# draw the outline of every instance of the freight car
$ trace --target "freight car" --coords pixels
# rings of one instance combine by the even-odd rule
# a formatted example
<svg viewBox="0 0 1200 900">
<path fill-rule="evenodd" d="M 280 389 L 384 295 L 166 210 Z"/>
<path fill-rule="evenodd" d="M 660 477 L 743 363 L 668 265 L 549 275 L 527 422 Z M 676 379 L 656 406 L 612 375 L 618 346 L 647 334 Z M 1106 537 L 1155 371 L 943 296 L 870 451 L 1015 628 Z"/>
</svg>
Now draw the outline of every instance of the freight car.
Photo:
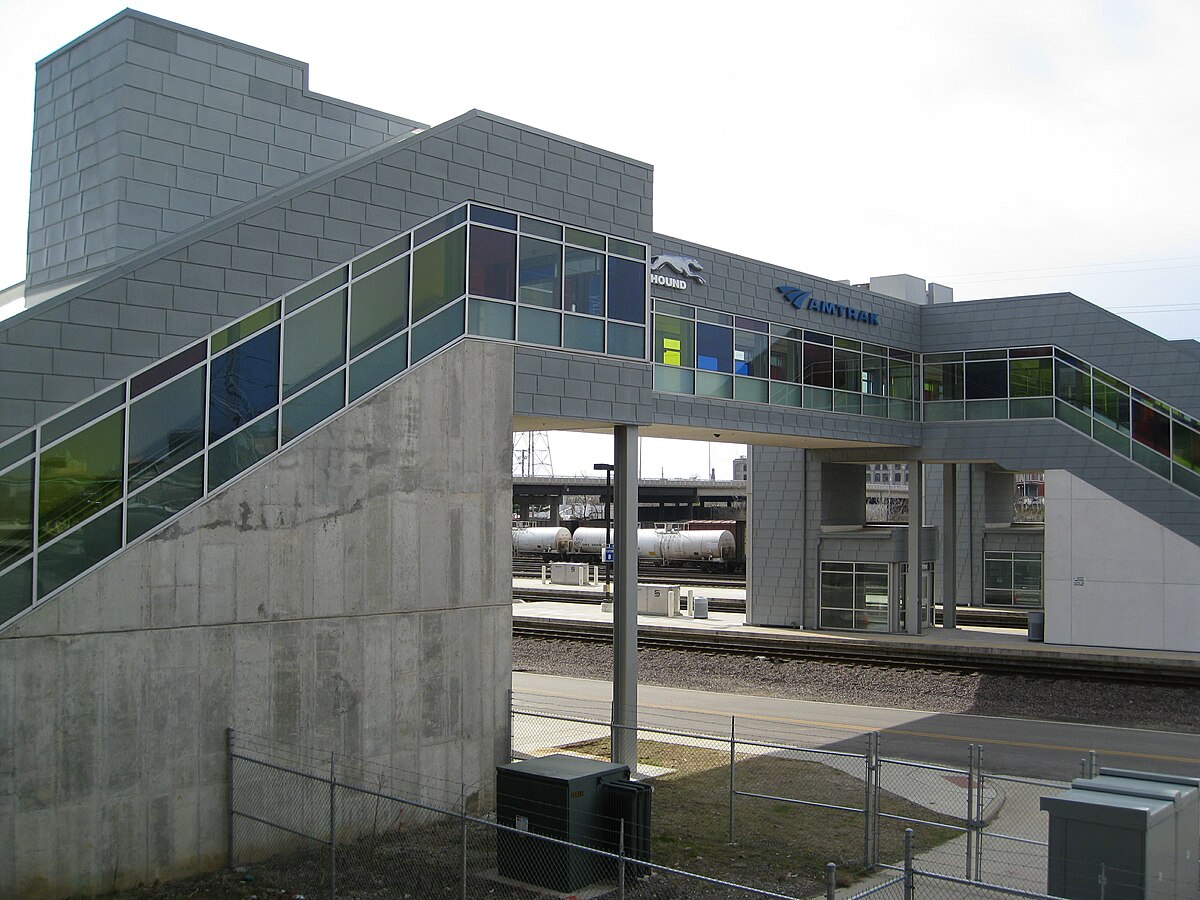
<svg viewBox="0 0 1200 900">
<path fill-rule="evenodd" d="M 564 527 L 557 527 L 514 525 L 512 529 L 512 548 L 515 556 L 539 556 L 545 559 L 561 558 L 570 552 L 572 536 L 571 531 Z"/>
</svg>

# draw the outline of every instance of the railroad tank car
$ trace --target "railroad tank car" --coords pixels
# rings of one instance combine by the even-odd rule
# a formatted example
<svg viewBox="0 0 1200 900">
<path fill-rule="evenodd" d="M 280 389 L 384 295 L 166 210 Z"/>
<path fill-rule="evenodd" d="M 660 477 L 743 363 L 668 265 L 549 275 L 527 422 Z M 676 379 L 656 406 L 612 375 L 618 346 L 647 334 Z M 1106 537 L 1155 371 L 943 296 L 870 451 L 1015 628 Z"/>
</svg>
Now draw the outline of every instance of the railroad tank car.
<svg viewBox="0 0 1200 900">
<path fill-rule="evenodd" d="M 512 530 L 512 545 L 514 554 L 564 554 L 570 550 L 572 538 L 571 531 L 564 527 L 541 526 L 531 527 L 514 526 Z"/>
<path fill-rule="evenodd" d="M 663 564 L 693 563 L 728 566 L 733 564 L 737 555 L 737 547 L 733 534 L 726 530 L 682 530 L 661 532 L 660 552 Z"/>
<path fill-rule="evenodd" d="M 605 544 L 606 529 L 595 527 L 581 527 L 576 529 L 570 543 L 570 547 L 572 554 L 584 557 L 598 558 Z M 637 529 L 638 560 L 655 562 L 661 560 L 661 533 L 651 529 Z M 608 537 L 612 540 L 612 532 L 608 531 Z"/>
</svg>

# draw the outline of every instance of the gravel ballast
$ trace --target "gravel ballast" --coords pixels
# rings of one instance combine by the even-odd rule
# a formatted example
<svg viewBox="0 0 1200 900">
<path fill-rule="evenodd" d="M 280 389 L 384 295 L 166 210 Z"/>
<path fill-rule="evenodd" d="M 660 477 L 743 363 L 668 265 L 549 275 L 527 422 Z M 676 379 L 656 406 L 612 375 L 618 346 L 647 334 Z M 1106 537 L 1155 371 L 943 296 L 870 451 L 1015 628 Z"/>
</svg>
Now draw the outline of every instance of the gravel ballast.
<svg viewBox="0 0 1200 900">
<path fill-rule="evenodd" d="M 866 666 L 657 649 L 639 650 L 638 676 L 641 683 L 698 690 L 940 712 L 1024 718 L 1195 733 L 1200 733 L 1200 689 L 1084 680 L 970 673 L 957 673 L 889 666 Z M 612 679 L 612 647 L 596 642 L 513 637 L 513 670 L 572 677 Z"/>
</svg>

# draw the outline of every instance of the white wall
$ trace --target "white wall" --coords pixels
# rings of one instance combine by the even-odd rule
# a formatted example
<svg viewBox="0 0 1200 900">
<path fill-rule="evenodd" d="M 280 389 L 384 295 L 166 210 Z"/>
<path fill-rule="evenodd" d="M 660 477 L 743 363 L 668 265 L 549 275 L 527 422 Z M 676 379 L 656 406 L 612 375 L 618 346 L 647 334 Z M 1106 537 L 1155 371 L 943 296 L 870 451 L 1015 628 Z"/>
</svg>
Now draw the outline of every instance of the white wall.
<svg viewBox="0 0 1200 900">
<path fill-rule="evenodd" d="M 1053 643 L 1146 649 L 1200 651 L 1200 548 L 1066 471 L 1046 471 L 1045 570 L 1046 642 Z"/>
</svg>

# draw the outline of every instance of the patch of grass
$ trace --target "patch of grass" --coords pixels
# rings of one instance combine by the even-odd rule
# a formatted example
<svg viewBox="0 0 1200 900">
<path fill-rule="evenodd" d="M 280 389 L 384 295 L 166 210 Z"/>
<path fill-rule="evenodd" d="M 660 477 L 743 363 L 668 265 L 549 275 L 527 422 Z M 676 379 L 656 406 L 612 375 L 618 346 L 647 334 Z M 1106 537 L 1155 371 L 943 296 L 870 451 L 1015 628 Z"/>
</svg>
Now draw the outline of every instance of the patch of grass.
<svg viewBox="0 0 1200 900">
<path fill-rule="evenodd" d="M 729 811 L 729 750 L 648 740 L 638 740 L 639 763 L 673 770 L 653 779 L 652 822 L 652 861 L 661 865 L 786 893 L 804 893 L 823 889 L 826 863 L 836 862 L 842 887 L 863 874 L 864 830 L 862 813 L 757 798 L 737 797 L 734 804 L 735 844 L 728 843 Z M 770 754 L 738 754 L 734 765 L 738 791 L 862 809 L 866 788 L 860 779 L 788 750 Z M 889 814 L 960 826 L 963 821 L 937 814 L 897 796 L 881 793 L 880 804 Z M 879 859 L 890 862 L 903 859 L 904 822 L 883 818 L 878 833 Z M 916 850 L 923 851 L 958 835 L 954 831 L 926 826 L 915 826 Z M 609 760 L 610 739 L 604 738 L 563 747 L 567 750 Z"/>
</svg>

